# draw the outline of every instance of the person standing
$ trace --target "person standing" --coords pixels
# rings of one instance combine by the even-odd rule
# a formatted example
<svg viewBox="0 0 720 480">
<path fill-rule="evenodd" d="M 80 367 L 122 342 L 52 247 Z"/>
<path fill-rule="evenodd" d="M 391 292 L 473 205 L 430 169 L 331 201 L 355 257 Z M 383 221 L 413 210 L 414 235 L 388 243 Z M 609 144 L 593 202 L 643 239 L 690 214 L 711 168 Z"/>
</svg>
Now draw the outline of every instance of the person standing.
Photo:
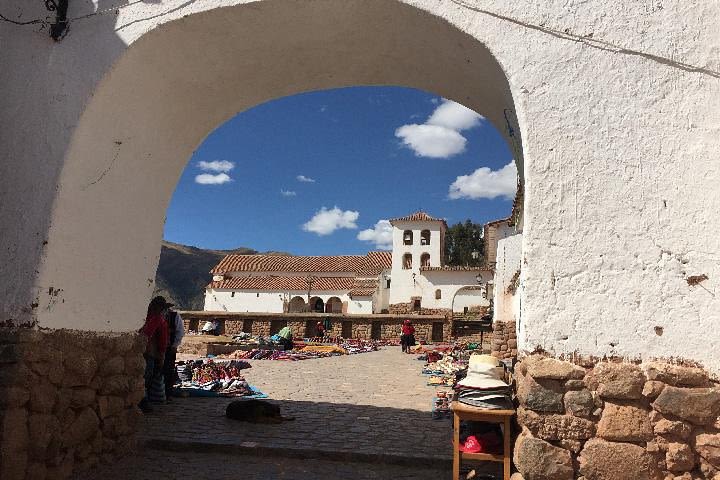
<svg viewBox="0 0 720 480">
<path fill-rule="evenodd" d="M 184 328 L 183 321 L 179 313 L 169 307 L 165 314 L 165 318 L 168 325 L 169 337 L 169 344 L 165 355 L 163 372 L 165 389 L 166 401 L 170 399 L 172 391 L 177 379 L 177 374 L 175 364 L 176 362 L 177 350 L 184 336 Z"/>
<path fill-rule="evenodd" d="M 145 372 L 144 376 L 145 384 L 145 396 L 140 403 L 139 407 L 144 413 L 148 413 L 152 411 L 149 399 L 153 381 L 156 376 L 161 375 L 164 363 L 164 357 L 168 347 L 169 339 L 168 325 L 164 315 L 167 309 L 171 306 L 162 296 L 156 296 L 151 301 L 148 306 L 145 322 L 140 331 L 146 338 L 147 342 L 145 351 L 143 355 L 145 360 Z"/>
<path fill-rule="evenodd" d="M 321 341 L 325 336 L 325 327 L 324 327 L 322 322 L 317 322 L 316 329 L 316 336 L 317 338 L 318 336 Z"/>
<path fill-rule="evenodd" d="M 415 330 L 410 320 L 406 319 L 403 324 L 401 330 L 401 337 L 400 337 L 402 352 L 406 353 L 410 353 L 410 346 L 415 346 L 415 340 L 414 336 Z"/>
</svg>

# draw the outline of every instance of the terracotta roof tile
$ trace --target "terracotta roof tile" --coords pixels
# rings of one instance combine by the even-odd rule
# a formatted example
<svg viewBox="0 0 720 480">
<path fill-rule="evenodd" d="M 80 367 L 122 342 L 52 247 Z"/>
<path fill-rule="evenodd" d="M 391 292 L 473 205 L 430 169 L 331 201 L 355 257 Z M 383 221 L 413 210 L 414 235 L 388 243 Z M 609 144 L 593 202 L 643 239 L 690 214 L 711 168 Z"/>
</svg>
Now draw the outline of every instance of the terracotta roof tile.
<svg viewBox="0 0 720 480">
<path fill-rule="evenodd" d="M 391 252 L 370 252 L 366 255 L 322 256 L 289 256 L 267 255 L 228 255 L 221 260 L 219 264 L 212 269 L 210 273 L 215 274 L 222 274 L 228 272 L 335 272 L 360 273 L 371 275 L 377 275 L 385 268 L 391 268 Z"/>
<path fill-rule="evenodd" d="M 392 225 L 394 222 L 415 221 L 420 221 L 441 222 L 446 224 L 445 220 L 429 216 L 428 214 L 422 211 L 419 211 L 406 216 L 388 220 Z"/>
<path fill-rule="evenodd" d="M 434 267 L 430 266 L 431 267 L 420 267 L 420 271 L 432 272 L 437 271 L 490 271 L 491 269 L 487 266 L 438 266 Z"/>
<path fill-rule="evenodd" d="M 206 287 L 213 289 L 252 290 L 299 291 L 308 291 L 308 284 L 304 277 L 274 276 L 255 276 L 253 277 L 233 277 L 220 281 L 213 281 Z M 312 291 L 345 290 L 350 290 L 353 286 L 356 279 L 352 277 L 317 277 L 312 284 Z"/>
</svg>

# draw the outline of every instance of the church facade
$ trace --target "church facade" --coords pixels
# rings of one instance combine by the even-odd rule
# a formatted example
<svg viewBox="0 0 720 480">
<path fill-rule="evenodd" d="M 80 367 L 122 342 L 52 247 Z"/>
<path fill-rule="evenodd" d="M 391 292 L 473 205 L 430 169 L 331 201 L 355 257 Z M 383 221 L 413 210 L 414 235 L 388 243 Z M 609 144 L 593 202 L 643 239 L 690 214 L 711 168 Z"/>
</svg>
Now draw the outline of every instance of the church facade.
<svg viewBox="0 0 720 480">
<path fill-rule="evenodd" d="M 389 221 L 393 227 L 391 251 L 370 252 L 364 255 L 316 256 L 228 255 L 211 271 L 214 279 L 206 288 L 204 311 L 228 312 L 299 313 L 305 312 L 357 314 L 461 313 L 482 311 L 489 307 L 492 296 L 492 272 L 489 267 L 458 267 L 445 265 L 443 255 L 447 225 L 444 220 L 432 217 L 424 212 L 418 212 Z"/>
</svg>

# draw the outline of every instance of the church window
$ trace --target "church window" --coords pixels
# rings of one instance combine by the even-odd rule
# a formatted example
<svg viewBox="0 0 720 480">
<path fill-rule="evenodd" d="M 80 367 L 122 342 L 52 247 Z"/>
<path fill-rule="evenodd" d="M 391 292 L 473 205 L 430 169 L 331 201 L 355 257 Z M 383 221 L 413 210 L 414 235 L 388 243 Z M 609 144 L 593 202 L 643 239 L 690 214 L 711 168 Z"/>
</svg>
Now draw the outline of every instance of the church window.
<svg viewBox="0 0 720 480">
<path fill-rule="evenodd" d="M 235 297 L 235 292 L 233 292 L 235 291 L 231 292 L 231 297 Z"/>
<path fill-rule="evenodd" d="M 435 292 L 435 298 L 437 299 L 441 299 L 442 295 L 442 293 L 440 289 L 437 289 Z"/>
<path fill-rule="evenodd" d="M 404 245 L 412 245 L 413 243 L 413 232 L 410 230 L 405 230 L 403 234 L 403 241 Z"/>
<path fill-rule="evenodd" d="M 412 267 L 412 256 L 410 253 L 406 253 L 403 257 L 403 269 L 411 269 Z"/>
<path fill-rule="evenodd" d="M 430 231 L 428 230 L 423 230 L 421 233 L 421 245 L 430 245 Z"/>
<path fill-rule="evenodd" d="M 430 265 L 430 254 L 428 253 L 423 253 L 421 256 L 421 266 L 424 267 L 429 267 Z"/>
</svg>

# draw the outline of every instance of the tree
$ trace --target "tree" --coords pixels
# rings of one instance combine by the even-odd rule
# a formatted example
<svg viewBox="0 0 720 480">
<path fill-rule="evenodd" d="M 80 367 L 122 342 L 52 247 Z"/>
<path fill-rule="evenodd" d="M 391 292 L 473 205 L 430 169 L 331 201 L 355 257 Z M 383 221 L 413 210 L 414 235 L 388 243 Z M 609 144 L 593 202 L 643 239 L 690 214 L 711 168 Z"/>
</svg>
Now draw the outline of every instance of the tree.
<svg viewBox="0 0 720 480">
<path fill-rule="evenodd" d="M 445 253 L 446 264 L 452 266 L 480 266 L 484 264 L 484 242 L 482 236 L 483 226 L 472 222 L 468 219 L 463 223 L 458 223 L 448 228 L 445 238 Z"/>
</svg>

